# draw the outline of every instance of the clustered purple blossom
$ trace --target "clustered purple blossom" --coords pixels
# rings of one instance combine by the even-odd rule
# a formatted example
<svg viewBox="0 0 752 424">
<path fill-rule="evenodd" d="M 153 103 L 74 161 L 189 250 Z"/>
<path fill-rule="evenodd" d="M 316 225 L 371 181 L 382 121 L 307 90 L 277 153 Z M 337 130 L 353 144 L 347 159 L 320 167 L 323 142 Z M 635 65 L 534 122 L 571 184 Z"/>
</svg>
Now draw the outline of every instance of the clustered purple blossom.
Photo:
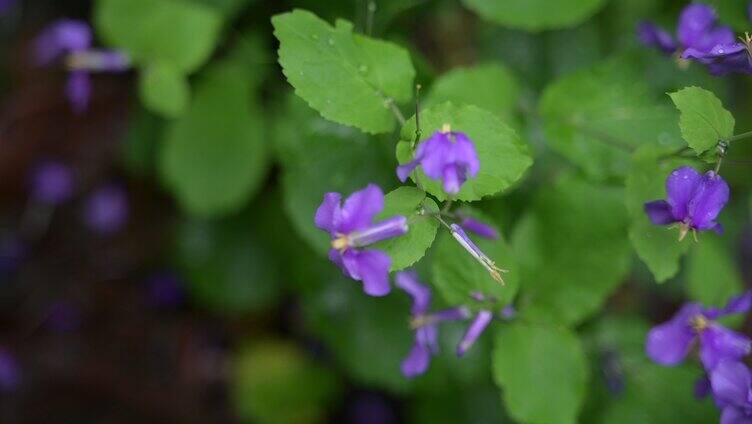
<svg viewBox="0 0 752 424">
<path fill-rule="evenodd" d="M 34 43 L 34 57 L 37 64 L 41 66 L 50 66 L 57 63 L 62 63 L 70 72 L 66 88 L 66 95 L 72 107 L 76 113 L 82 113 L 87 109 L 91 93 L 90 72 L 122 72 L 130 68 L 130 57 L 124 53 L 110 50 L 96 49 L 92 47 L 93 41 L 92 31 L 88 24 L 82 21 L 66 19 L 61 19 L 48 26 L 36 39 Z"/>
<path fill-rule="evenodd" d="M 677 41 L 667 31 L 649 22 L 641 22 L 637 28 L 638 37 L 646 45 L 657 48 L 667 54 L 677 53 L 683 59 L 696 61 L 707 66 L 710 72 L 715 75 L 725 75 L 731 73 L 752 73 L 752 38 L 746 36 L 737 40 L 731 28 L 717 24 L 717 17 L 713 7 L 700 3 L 692 3 L 685 8 L 680 15 L 677 30 Z"/>
<path fill-rule="evenodd" d="M 711 393 L 722 412 L 721 424 L 739 424 L 752 422 L 752 394 L 749 368 L 741 360 L 752 352 L 752 340 L 745 335 L 729 329 L 715 321 L 727 315 L 746 313 L 752 308 L 752 290 L 736 297 L 731 298 L 723 308 L 706 308 L 697 303 L 687 303 L 667 322 L 654 327 L 648 334 L 646 342 L 646 353 L 654 362 L 668 366 L 676 365 L 685 359 L 694 344 L 698 344 L 700 360 L 708 376 L 699 380 L 695 388 L 696 396 L 701 397 Z"/>
</svg>

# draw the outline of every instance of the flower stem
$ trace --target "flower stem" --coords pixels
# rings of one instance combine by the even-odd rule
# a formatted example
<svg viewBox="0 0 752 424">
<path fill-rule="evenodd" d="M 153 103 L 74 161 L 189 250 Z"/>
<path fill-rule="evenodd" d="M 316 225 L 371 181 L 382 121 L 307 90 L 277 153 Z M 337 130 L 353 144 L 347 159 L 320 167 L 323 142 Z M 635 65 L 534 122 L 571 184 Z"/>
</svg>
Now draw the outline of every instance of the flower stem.
<svg viewBox="0 0 752 424">
<path fill-rule="evenodd" d="M 377 7 L 376 2 L 372 0 L 368 1 L 367 5 L 366 26 L 365 31 L 367 36 L 371 36 L 373 29 L 373 23 L 374 17 Z"/>
<path fill-rule="evenodd" d="M 418 143 L 422 134 L 420 126 L 420 91 L 422 87 L 420 84 L 416 84 L 415 89 L 415 114 L 416 126 L 415 139 L 413 143 L 413 146 Z"/>
<path fill-rule="evenodd" d="M 732 136 L 722 141 L 729 142 L 738 141 L 744 139 L 752 137 L 752 131 L 748 131 L 743 133 Z"/>
<path fill-rule="evenodd" d="M 406 120 L 404 116 L 394 102 L 393 98 L 388 98 L 386 101 L 390 110 L 391 110 L 396 119 L 398 120 L 401 126 L 405 126 Z"/>
</svg>

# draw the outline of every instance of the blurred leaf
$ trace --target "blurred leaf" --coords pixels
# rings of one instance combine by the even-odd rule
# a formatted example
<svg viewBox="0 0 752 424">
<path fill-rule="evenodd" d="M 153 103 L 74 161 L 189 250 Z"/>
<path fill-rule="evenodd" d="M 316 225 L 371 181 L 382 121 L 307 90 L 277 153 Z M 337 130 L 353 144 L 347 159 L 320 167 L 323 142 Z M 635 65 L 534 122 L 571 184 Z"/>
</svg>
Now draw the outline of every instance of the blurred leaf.
<svg viewBox="0 0 752 424">
<path fill-rule="evenodd" d="M 637 147 L 644 144 L 650 144 L 669 149 L 683 145 L 677 126 L 678 116 L 672 108 L 655 101 L 646 84 L 637 77 L 640 71 L 623 59 L 605 62 L 591 69 L 587 69 L 564 77 L 547 87 L 540 102 L 540 112 L 544 120 L 546 137 L 552 148 L 585 170 L 589 176 L 600 179 L 616 176 L 621 177 L 626 175 L 630 167 L 630 154 Z"/>
<path fill-rule="evenodd" d="M 252 97 L 251 74 L 248 69 L 233 63 L 228 62 L 215 65 L 206 74 L 197 89 L 189 110 L 168 129 L 161 160 L 162 181 L 167 185 L 187 212 L 197 216 L 218 216 L 234 212 L 243 207 L 255 194 L 263 180 L 267 167 L 267 157 L 261 110 Z"/>
<path fill-rule="evenodd" d="M 292 342 L 278 341 L 256 341 L 242 348 L 236 355 L 233 361 L 233 377 L 232 396 L 236 411 L 243 422 L 285 424 L 310 423 L 325 422 L 328 404 L 334 400 L 340 390 L 340 383 L 334 374 L 309 360 Z"/>
<path fill-rule="evenodd" d="M 574 333 L 562 328 L 517 322 L 503 326 L 496 332 L 493 359 L 493 372 L 496 382 L 501 388 L 506 407 L 513 418 L 521 422 L 532 423 L 575 423 L 584 400 L 588 375 L 585 357 L 580 341 Z"/>
<path fill-rule="evenodd" d="M 440 103 L 449 101 L 459 105 L 469 104 L 474 105 L 494 113 L 509 123 L 514 114 L 520 95 L 520 86 L 511 71 L 503 65 L 498 63 L 488 63 L 469 68 L 460 68 L 454 69 L 444 74 L 434 82 L 425 101 L 425 107 L 429 108 Z"/>
<path fill-rule="evenodd" d="M 465 132 L 474 143 L 480 162 L 480 170 L 477 176 L 464 183 L 456 199 L 466 201 L 473 201 L 505 190 L 520 179 L 532 162 L 527 146 L 522 142 L 514 130 L 504 123 L 494 114 L 472 105 L 459 106 L 446 102 L 420 112 L 420 121 L 423 140 L 427 139 L 446 124 L 450 124 L 453 131 Z M 401 139 L 397 147 L 397 158 L 400 163 L 406 163 L 413 159 L 414 154 L 412 146 L 415 136 L 415 116 L 406 122 L 401 132 Z M 419 166 L 410 177 L 439 200 L 446 200 L 446 195 L 443 190 L 441 181 L 429 179 Z"/>
<path fill-rule="evenodd" d="M 661 283 L 677 274 L 679 270 L 681 257 L 686 253 L 691 242 L 687 239 L 682 242 L 678 240 L 678 231 L 673 231 L 665 226 L 659 226 L 652 224 L 644 210 L 644 203 L 651 201 L 666 198 L 665 181 L 672 170 L 681 165 L 679 161 L 673 160 L 657 160 L 655 155 L 640 155 L 636 154 L 633 163 L 633 168 L 626 180 L 625 198 L 627 207 L 630 213 L 632 222 L 630 226 L 629 236 L 636 253 L 649 268 L 657 282 Z"/>
<path fill-rule="evenodd" d="M 122 143 L 124 168 L 132 175 L 143 178 L 152 174 L 156 167 L 156 158 L 164 126 L 164 120 L 142 108 L 138 108 L 133 114 L 129 121 L 129 127 Z"/>
<path fill-rule="evenodd" d="M 546 0 L 463 0 L 464 4 L 484 18 L 495 23 L 513 28 L 531 31 L 538 31 L 573 26 L 585 20 L 597 12 L 606 2 L 605 0 L 558 0 L 553 2 Z"/>
<path fill-rule="evenodd" d="M 169 65 L 157 63 L 146 68 L 141 75 L 139 82 L 140 96 L 142 101 L 147 108 L 154 112 L 170 118 L 176 118 L 180 116 L 188 106 L 190 94 L 190 87 L 185 76 L 177 71 Z"/>
<path fill-rule="evenodd" d="M 191 1 L 213 7 L 220 11 L 224 15 L 227 17 L 232 17 L 242 10 L 244 7 L 248 7 L 250 3 L 251 4 L 256 3 L 256 0 L 191 0 Z"/>
<path fill-rule="evenodd" d="M 596 185 L 571 176 L 565 176 L 540 191 L 530 214 L 523 217 L 515 229 L 512 245 L 522 271 L 523 295 L 519 310 L 526 318 L 564 325 L 574 325 L 598 311 L 628 273 L 630 262 L 630 251 L 627 236 L 627 214 L 623 204 L 623 191 Z"/>
<path fill-rule="evenodd" d="M 94 23 L 99 34 L 112 46 L 127 51 L 136 63 L 148 65 L 157 62 L 172 65 L 179 73 L 190 73 L 194 71 L 206 61 L 214 49 L 222 23 L 221 14 L 216 10 L 198 3 L 184 0 L 98 0 L 94 12 Z"/>
<path fill-rule="evenodd" d="M 750 22 L 750 14 L 748 10 L 749 4 L 749 0 L 708 0 L 703 2 L 713 7 L 716 11 L 719 17 L 719 21 L 725 25 L 729 25 L 736 31 L 748 31 Z"/>
<path fill-rule="evenodd" d="M 407 234 L 375 244 L 373 248 L 387 252 L 392 260 L 391 271 L 396 271 L 409 267 L 422 258 L 430 247 L 434 240 L 439 223 L 430 217 L 420 214 L 424 207 L 427 211 L 438 212 L 438 208 L 433 200 L 427 198 L 424 192 L 414 187 L 401 187 L 385 195 L 385 207 L 376 219 L 377 221 L 397 215 L 402 215 L 408 217 L 409 229 Z"/>
<path fill-rule="evenodd" d="M 720 140 L 726 139 L 733 136 L 735 120 L 729 111 L 724 108 L 720 100 L 711 92 L 698 87 L 687 87 L 669 95 L 681 113 L 679 123 L 682 135 L 692 149 L 699 155 L 715 147 Z"/>
<path fill-rule="evenodd" d="M 513 301 L 520 284 L 520 271 L 513 251 L 505 240 L 488 240 L 468 233 L 478 247 L 501 268 L 510 271 L 503 274 L 504 283 L 503 285 L 493 279 L 485 268 L 479 263 L 453 238 L 449 232 L 443 229 L 437 240 L 433 260 L 433 283 L 449 305 L 461 305 L 474 306 L 470 294 L 477 292 L 495 298 L 494 307 L 500 309 Z M 477 211 L 472 214 L 487 222 L 492 222 L 487 217 L 483 217 Z"/>
<path fill-rule="evenodd" d="M 326 118 L 338 123 L 354 126 L 368 133 L 384 133 L 393 129 L 395 119 L 388 105 L 388 101 L 405 102 L 411 98 L 415 73 L 407 51 L 391 43 L 366 37 L 353 33 L 352 23 L 339 19 L 333 27 L 310 12 L 299 9 L 272 17 L 275 36 L 280 40 L 279 61 L 290 84 L 295 88 L 295 92 Z"/>
<path fill-rule="evenodd" d="M 719 238 L 713 234 L 703 234 L 700 242 L 693 245 L 688 257 L 687 268 L 687 294 L 690 299 L 697 301 L 708 307 L 723 307 L 730 297 L 741 294 L 744 288 L 741 276 L 734 261 L 729 252 L 721 242 Z"/>
</svg>

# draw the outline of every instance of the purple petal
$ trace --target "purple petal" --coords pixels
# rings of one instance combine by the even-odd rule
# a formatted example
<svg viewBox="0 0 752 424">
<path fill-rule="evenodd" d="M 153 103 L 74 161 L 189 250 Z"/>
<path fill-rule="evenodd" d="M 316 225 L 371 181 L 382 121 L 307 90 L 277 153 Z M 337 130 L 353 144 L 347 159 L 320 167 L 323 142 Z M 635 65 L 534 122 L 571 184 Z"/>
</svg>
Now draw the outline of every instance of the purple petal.
<svg viewBox="0 0 752 424">
<path fill-rule="evenodd" d="M 677 30 L 677 37 L 682 44 L 687 47 L 694 47 L 701 39 L 707 31 L 711 30 L 716 21 L 716 16 L 714 10 L 710 7 L 706 5 L 698 3 L 694 3 L 684 8 L 680 15 Z"/>
<path fill-rule="evenodd" d="M 676 221 L 683 221 L 688 215 L 688 206 L 696 190 L 700 185 L 702 181 L 702 177 L 697 171 L 690 167 L 685 166 L 672 171 L 666 181 L 667 202 L 671 207 L 671 211 L 673 216 Z"/>
<path fill-rule="evenodd" d="M 391 289 L 389 282 L 388 274 L 391 263 L 391 259 L 387 254 L 377 250 L 358 251 L 354 249 L 348 249 L 342 256 L 343 264 L 353 279 L 363 282 L 364 292 L 371 296 L 379 297 L 387 295 Z"/>
<path fill-rule="evenodd" d="M 121 186 L 112 184 L 104 186 L 94 191 L 87 199 L 84 210 L 84 222 L 90 230 L 102 234 L 113 234 L 120 231 L 126 224 L 130 213 L 129 201 L 127 191 Z"/>
<path fill-rule="evenodd" d="M 721 361 L 728 360 L 740 360 L 752 351 L 752 341 L 744 335 L 725 328 L 716 324 L 712 324 L 700 333 L 700 358 L 706 370 L 713 370 Z"/>
<path fill-rule="evenodd" d="M 324 198 L 321 204 L 316 211 L 314 220 L 315 224 L 318 228 L 329 232 L 334 233 L 335 220 L 339 213 L 341 198 L 341 194 L 334 192 L 329 192 L 324 195 Z"/>
<path fill-rule="evenodd" d="M 454 141 L 455 161 L 459 164 L 463 165 L 467 175 L 471 178 L 475 177 L 479 171 L 480 167 L 480 164 L 474 144 L 467 135 L 461 132 L 453 132 Z"/>
<path fill-rule="evenodd" d="M 384 240 L 400 236 L 406 234 L 408 230 L 407 218 L 399 215 L 379 222 L 364 229 L 352 232 L 349 236 L 350 242 L 354 247 L 363 247 Z"/>
<path fill-rule="evenodd" d="M 662 365 L 675 365 L 682 361 L 688 353 L 695 336 L 689 322 L 692 317 L 702 312 L 701 306 L 697 304 L 688 304 L 683 307 L 672 319 L 665 323 L 652 328 L 648 334 L 646 344 L 646 353 L 653 361 Z"/>
<path fill-rule="evenodd" d="M 722 404 L 738 406 L 744 406 L 748 404 L 748 395 L 751 381 L 750 372 L 746 365 L 736 361 L 722 361 L 710 374 L 711 385 L 715 399 Z"/>
<path fill-rule="evenodd" d="M 339 250 L 335 249 L 330 249 L 328 254 L 328 258 L 340 268 L 345 276 L 349 278 L 354 278 L 350 273 L 344 263 L 343 254 Z"/>
<path fill-rule="evenodd" d="M 654 225 L 665 225 L 677 222 L 672 213 L 670 204 L 663 200 L 658 200 L 645 203 L 644 209 L 649 218 Z"/>
<path fill-rule="evenodd" d="M 399 180 L 404 183 L 408 178 L 413 171 L 420 163 L 420 159 L 416 159 L 406 164 L 398 166 L 396 170 L 397 175 Z"/>
<path fill-rule="evenodd" d="M 91 86 L 90 75 L 85 71 L 75 71 L 70 73 L 66 86 L 66 96 L 68 99 L 74 112 L 78 114 L 85 112 L 88 106 L 91 93 Z"/>
<path fill-rule="evenodd" d="M 455 164 L 447 164 L 444 169 L 442 174 L 443 186 L 444 191 L 448 194 L 452 195 L 457 194 L 460 190 L 461 185 L 465 182 L 464 172 Z"/>
<path fill-rule="evenodd" d="M 473 218 L 468 217 L 461 220 L 460 225 L 463 229 L 472 232 L 482 237 L 492 240 L 498 240 L 500 236 L 497 230 L 491 226 Z"/>
<path fill-rule="evenodd" d="M 746 413 L 744 409 L 729 406 L 731 407 L 724 407 L 721 415 L 720 424 L 752 424 L 752 417 L 750 414 Z"/>
<path fill-rule="evenodd" d="M 34 43 L 34 50 L 36 62 L 40 65 L 46 66 L 58 59 L 61 55 L 69 52 L 85 50 L 91 46 L 92 36 L 90 28 L 86 22 L 74 20 L 63 19 L 56 22 L 45 29 L 36 39 Z"/>
<path fill-rule="evenodd" d="M 436 322 L 451 321 L 462 320 L 470 317 L 470 312 L 467 308 L 463 307 L 457 307 L 453 308 L 445 309 L 431 315 L 432 318 L 436 320 Z"/>
<path fill-rule="evenodd" d="M 671 35 L 665 30 L 650 22 L 640 22 L 637 27 L 637 33 L 638 37 L 643 44 L 649 47 L 654 47 L 667 54 L 673 53 L 677 48 L 676 43 Z"/>
<path fill-rule="evenodd" d="M 443 179 L 446 165 L 454 162 L 454 154 L 451 140 L 448 133 L 438 131 L 422 143 L 424 150 L 423 160 L 421 161 L 422 169 L 427 176 L 433 179 Z"/>
<path fill-rule="evenodd" d="M 731 298 L 723 309 L 722 314 L 723 315 L 742 313 L 748 312 L 752 307 L 752 291 L 748 291 L 743 294 L 739 296 Z"/>
<path fill-rule="evenodd" d="M 500 314 L 502 318 L 506 320 L 510 320 L 515 318 L 517 314 L 516 308 L 512 305 L 507 305 L 507 306 L 503 308 Z"/>
<path fill-rule="evenodd" d="M 408 356 L 402 361 L 401 368 L 403 375 L 409 378 L 415 377 L 426 372 L 430 363 L 431 355 L 430 351 L 420 344 L 416 343 L 411 350 Z"/>
<path fill-rule="evenodd" d="M 711 393 L 712 389 L 709 377 L 707 375 L 703 375 L 703 376 L 697 379 L 694 386 L 694 395 L 697 400 L 702 399 L 706 397 Z"/>
<path fill-rule="evenodd" d="M 461 357 L 465 354 L 487 327 L 493 318 L 493 314 L 489 311 L 480 311 L 467 330 L 457 348 L 457 355 Z"/>
<path fill-rule="evenodd" d="M 369 184 L 367 187 L 352 194 L 345 200 L 344 205 L 341 211 L 339 222 L 335 222 L 335 230 L 343 234 L 347 234 L 353 231 L 363 229 L 370 226 L 375 216 L 383 210 L 384 206 L 384 195 L 381 189 L 374 184 Z"/>
<path fill-rule="evenodd" d="M 706 230 L 715 227 L 715 219 L 728 201 L 729 199 L 729 188 L 724 179 L 710 170 L 703 176 L 700 184 L 693 195 L 687 209 L 691 225 L 698 230 Z"/>
<path fill-rule="evenodd" d="M 430 352 L 434 354 L 438 353 L 439 349 L 438 342 L 438 329 L 436 325 L 426 325 L 421 327 L 416 330 L 416 341 L 423 346 Z"/>
<path fill-rule="evenodd" d="M 417 275 L 414 271 L 404 271 L 402 272 L 398 272 L 395 276 L 395 285 L 408 293 L 412 297 L 413 303 L 411 311 L 412 315 L 421 315 L 427 312 L 431 302 L 431 291 L 429 287 L 419 282 Z"/>
<path fill-rule="evenodd" d="M 73 170 L 68 166 L 60 162 L 54 161 L 40 163 L 32 170 L 30 178 L 30 184 L 31 196 L 38 202 L 51 205 L 59 205 L 67 201 L 73 196 L 75 188 L 75 179 Z"/>
<path fill-rule="evenodd" d="M 21 370 L 17 360 L 9 351 L 1 347 L 0 348 L 0 392 L 10 392 L 15 390 L 19 385 L 21 381 Z"/>
</svg>

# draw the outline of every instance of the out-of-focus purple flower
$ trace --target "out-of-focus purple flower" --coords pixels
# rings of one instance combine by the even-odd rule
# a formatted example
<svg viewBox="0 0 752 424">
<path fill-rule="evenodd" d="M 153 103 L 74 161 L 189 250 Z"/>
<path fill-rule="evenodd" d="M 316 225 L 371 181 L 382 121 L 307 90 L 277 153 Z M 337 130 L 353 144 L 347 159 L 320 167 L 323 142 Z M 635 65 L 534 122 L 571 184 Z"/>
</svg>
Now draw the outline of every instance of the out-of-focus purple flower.
<svg viewBox="0 0 752 424">
<path fill-rule="evenodd" d="M 711 383 L 709 378 L 707 374 L 706 374 L 699 378 L 695 381 L 694 390 L 694 395 L 696 399 L 702 399 L 708 396 L 712 391 Z"/>
<path fill-rule="evenodd" d="M 710 374 L 710 379 L 713 393 L 716 403 L 722 410 L 720 424 L 747 424 L 752 423 L 752 377 L 747 366 L 740 362 L 734 361 L 722 361 Z"/>
<path fill-rule="evenodd" d="M 431 292 L 429 288 L 418 281 L 417 276 L 414 272 L 398 272 L 395 277 L 395 285 L 409 294 L 413 301 L 411 312 L 411 326 L 415 331 L 415 344 L 401 365 L 402 374 L 410 378 L 423 374 L 427 370 L 432 356 L 438 353 L 438 329 L 437 324 L 444 321 L 466 319 L 469 313 L 465 308 L 451 308 L 433 314 L 429 314 L 431 299 Z"/>
<path fill-rule="evenodd" d="M 512 304 L 505 306 L 500 313 L 501 318 L 505 320 L 511 320 L 515 318 L 517 314 L 517 310 Z"/>
<path fill-rule="evenodd" d="M 10 392 L 16 389 L 20 383 L 21 379 L 21 374 L 20 367 L 16 359 L 7 349 L 0 347 L 0 392 Z"/>
<path fill-rule="evenodd" d="M 479 312 L 471 323 L 460 342 L 457 348 L 456 354 L 460 357 L 464 356 L 464 355 L 475 342 L 481 334 L 482 334 L 493 319 L 493 313 L 489 311 L 484 310 Z"/>
<path fill-rule="evenodd" d="M 492 226 L 469 216 L 465 215 L 461 212 L 457 212 L 457 216 L 460 220 L 459 224 L 463 229 L 474 233 L 487 239 L 494 240 L 498 240 L 500 236 L 498 231 Z"/>
<path fill-rule="evenodd" d="M 384 209 L 384 194 L 378 186 L 371 184 L 365 188 L 352 194 L 341 205 L 341 194 L 332 192 L 325 194 L 324 199 L 315 214 L 315 223 L 317 227 L 328 232 L 332 238 L 329 258 L 340 267 L 345 275 L 357 281 L 362 281 L 365 293 L 372 296 L 384 296 L 390 292 L 388 274 L 392 259 L 385 253 L 374 249 L 366 250 L 360 249 L 377 242 L 402 235 L 408 231 L 407 217 L 398 215 L 373 224 L 374 218 Z"/>
<path fill-rule="evenodd" d="M 677 44 L 669 32 L 650 22 L 644 21 L 637 25 L 637 34 L 639 39 L 644 45 L 657 48 L 661 51 L 667 54 L 671 54 L 675 52 L 677 48 Z"/>
<path fill-rule="evenodd" d="M 4 235 L 0 235 L 0 282 L 7 278 L 16 271 L 26 254 L 27 247 L 17 235 L 13 234 L 6 234 Z"/>
<path fill-rule="evenodd" d="M 87 199 L 84 207 L 83 218 L 85 224 L 90 230 L 100 234 L 110 235 L 120 231 L 126 225 L 129 215 L 129 206 L 128 195 L 126 191 L 121 185 L 111 184 L 96 189 Z"/>
<path fill-rule="evenodd" d="M 73 170 L 69 166 L 57 161 L 46 161 L 35 166 L 32 170 L 29 176 L 29 181 L 31 196 L 34 200 L 40 203 L 55 206 L 59 205 L 67 201 L 73 196 L 75 187 L 75 179 Z"/>
<path fill-rule="evenodd" d="M 500 274 L 507 271 L 500 268 L 489 257 L 483 253 L 477 245 L 471 240 L 460 226 L 456 224 L 450 224 L 451 233 L 453 236 L 465 250 L 466 250 L 486 269 L 494 280 L 503 284 L 503 280 Z"/>
<path fill-rule="evenodd" d="M 147 295 L 147 301 L 153 307 L 163 309 L 170 309 L 178 307 L 184 302 L 185 296 L 181 279 L 175 273 L 167 271 L 162 271 L 153 274 L 146 279 Z"/>
<path fill-rule="evenodd" d="M 17 2 L 17 0 L 0 0 L 0 16 L 2 16 L 6 14 Z"/>
<path fill-rule="evenodd" d="M 610 349 L 606 349 L 601 352 L 600 363 L 601 372 L 607 388 L 612 393 L 616 395 L 623 393 L 625 386 L 625 377 L 621 359 L 619 354 L 617 351 Z"/>
<path fill-rule="evenodd" d="M 731 299 L 724 308 L 705 308 L 697 303 L 689 303 L 683 306 L 671 320 L 655 327 L 648 333 L 646 344 L 646 353 L 654 361 L 662 365 L 672 366 L 681 362 L 688 354 L 694 341 L 699 338 L 700 352 L 700 358 L 707 372 L 713 370 L 717 364 L 723 360 L 739 360 L 752 351 L 752 341 L 747 336 L 728 329 L 715 322 L 718 318 L 727 315 L 748 312 L 752 306 L 752 291 Z"/>
<path fill-rule="evenodd" d="M 720 76 L 732 73 L 737 73 L 752 74 L 752 57 L 750 52 L 752 40 L 747 36 L 743 43 L 739 42 L 734 42 L 716 45 L 708 51 L 702 51 L 695 49 L 688 49 L 682 54 L 682 58 L 699 61 L 707 66 L 710 73 Z"/>
<path fill-rule="evenodd" d="M 649 202 L 644 205 L 645 211 L 654 225 L 680 224 L 680 240 L 682 240 L 690 230 L 695 231 L 712 230 L 720 234 L 723 232 L 723 227 L 715 221 L 718 215 L 729 199 L 729 187 L 722 177 L 711 170 L 702 175 L 690 167 L 682 167 L 675 170 L 667 177 L 666 184 L 667 200 L 658 200 Z"/>
<path fill-rule="evenodd" d="M 458 193 L 462 185 L 469 178 L 474 178 L 479 171 L 480 163 L 473 143 L 465 133 L 452 131 L 449 125 L 445 124 L 441 131 L 434 133 L 431 137 L 419 144 L 414 160 L 397 168 L 397 174 L 400 181 L 405 182 L 410 174 L 417 166 L 421 165 L 424 173 L 430 178 L 443 181 L 443 188 L 446 193 L 453 195 Z"/>
<path fill-rule="evenodd" d="M 37 64 L 41 66 L 50 66 L 61 61 L 71 73 L 66 87 L 66 94 L 75 112 L 80 113 L 87 109 L 91 91 L 90 72 L 121 72 L 130 68 L 130 57 L 124 53 L 110 50 L 92 49 L 93 38 L 90 27 L 86 22 L 67 19 L 62 19 L 48 26 L 36 39 L 34 43 L 34 57 Z"/>
<path fill-rule="evenodd" d="M 388 424 L 398 422 L 397 415 L 394 409 L 387 400 L 381 396 L 370 393 L 359 395 L 349 402 L 347 407 L 348 411 L 348 423 L 359 424 Z"/>
<path fill-rule="evenodd" d="M 53 303 L 49 309 L 47 318 L 44 326 L 53 331 L 61 333 L 74 331 L 80 328 L 82 321 L 82 314 L 80 308 L 76 305 L 69 301 L 64 300 L 60 300 Z"/>
</svg>

